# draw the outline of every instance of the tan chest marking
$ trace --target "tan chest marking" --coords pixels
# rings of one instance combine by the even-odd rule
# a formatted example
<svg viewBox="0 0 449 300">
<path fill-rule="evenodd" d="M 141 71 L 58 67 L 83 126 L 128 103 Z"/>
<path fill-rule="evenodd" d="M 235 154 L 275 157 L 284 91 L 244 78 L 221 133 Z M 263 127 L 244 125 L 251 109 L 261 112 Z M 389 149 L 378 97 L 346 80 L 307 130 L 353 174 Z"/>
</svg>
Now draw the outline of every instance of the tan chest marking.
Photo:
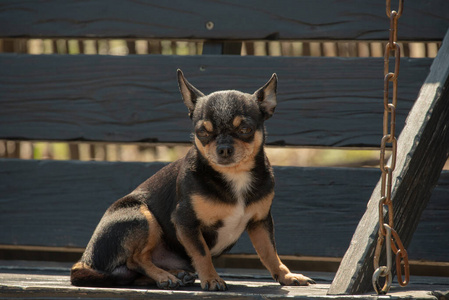
<svg viewBox="0 0 449 300">
<path fill-rule="evenodd" d="M 223 226 L 218 229 L 217 234 L 218 234 L 217 238 L 216 243 L 211 250 L 211 255 L 217 255 L 223 252 L 229 246 L 236 242 L 246 228 L 247 225 L 251 217 L 246 211 L 244 204 L 240 202 L 234 206 L 233 214 L 229 215 L 227 218 L 223 219 Z"/>
<path fill-rule="evenodd" d="M 218 229 L 217 233 L 218 235 L 216 243 L 212 249 L 210 249 L 212 255 L 218 255 L 225 249 L 232 244 L 236 242 L 246 228 L 248 223 L 252 220 L 257 221 L 264 219 L 269 212 L 274 194 L 274 191 L 262 199 L 248 206 L 246 206 L 243 199 L 239 199 L 238 203 L 233 205 L 218 203 L 199 195 L 192 195 L 192 203 L 198 219 L 206 226 L 211 226 L 215 224 L 220 220 L 224 225 Z"/>
<path fill-rule="evenodd" d="M 194 193 L 191 197 L 192 204 L 197 217 L 203 224 L 207 226 L 211 226 L 217 223 L 217 222 L 226 218 L 233 214 L 235 206 L 224 203 L 221 203 L 208 198 Z"/>
<path fill-rule="evenodd" d="M 274 196 L 274 191 L 273 191 L 260 200 L 254 203 L 253 203 L 246 207 L 246 211 L 252 216 L 252 220 L 257 221 L 259 221 L 265 219 L 269 212 L 271 207 Z"/>
</svg>

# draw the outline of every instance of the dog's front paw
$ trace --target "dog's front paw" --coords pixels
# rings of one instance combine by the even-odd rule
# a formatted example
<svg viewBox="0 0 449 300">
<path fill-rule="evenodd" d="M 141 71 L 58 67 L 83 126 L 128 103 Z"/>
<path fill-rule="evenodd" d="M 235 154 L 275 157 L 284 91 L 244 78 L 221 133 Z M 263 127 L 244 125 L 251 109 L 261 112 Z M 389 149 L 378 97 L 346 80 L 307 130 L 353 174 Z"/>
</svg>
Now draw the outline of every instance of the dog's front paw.
<svg viewBox="0 0 449 300">
<path fill-rule="evenodd" d="M 158 288 L 163 289 L 176 289 L 180 286 L 182 285 L 182 281 L 177 278 L 174 276 L 168 273 L 167 273 L 165 277 L 158 278 L 158 280 L 156 280 L 156 285 L 157 283 Z"/>
<path fill-rule="evenodd" d="M 312 279 L 301 274 L 289 273 L 288 273 L 281 278 L 277 278 L 277 280 L 281 285 L 296 286 L 307 286 L 311 284 L 316 284 L 316 282 Z"/>
<path fill-rule="evenodd" d="M 224 291 L 228 289 L 226 284 L 225 281 L 218 276 L 214 277 L 212 277 L 205 279 L 201 279 L 201 286 L 203 290 L 208 291 Z"/>
<path fill-rule="evenodd" d="M 190 286 L 194 284 L 197 277 L 195 274 L 182 270 L 173 270 L 169 272 L 178 278 L 181 282 L 181 286 Z"/>
</svg>

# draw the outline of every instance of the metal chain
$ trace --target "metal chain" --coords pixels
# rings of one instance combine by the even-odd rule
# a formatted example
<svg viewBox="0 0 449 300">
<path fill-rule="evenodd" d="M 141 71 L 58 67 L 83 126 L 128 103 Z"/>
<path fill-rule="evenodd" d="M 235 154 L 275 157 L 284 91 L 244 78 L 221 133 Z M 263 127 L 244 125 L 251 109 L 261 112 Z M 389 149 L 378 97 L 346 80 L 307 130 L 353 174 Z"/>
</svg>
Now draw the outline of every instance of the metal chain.
<svg viewBox="0 0 449 300">
<path fill-rule="evenodd" d="M 394 229 L 393 216 L 393 205 L 391 197 L 392 189 L 392 174 L 395 168 L 397 151 L 397 140 L 395 136 L 395 124 L 397 101 L 397 91 L 400 61 L 401 48 L 397 41 L 397 34 L 398 20 L 402 14 L 404 0 L 399 0 L 399 7 L 397 12 L 391 9 L 391 0 L 386 0 L 386 13 L 390 20 L 390 32 L 389 41 L 385 47 L 384 60 L 384 108 L 383 131 L 383 137 L 381 141 L 380 168 L 382 172 L 381 183 L 381 198 L 379 201 L 379 231 L 377 244 L 374 257 L 374 267 L 375 271 L 372 280 L 374 289 L 379 294 L 385 294 L 389 291 L 392 281 L 392 263 L 391 250 L 396 256 L 396 268 L 399 284 L 405 287 L 409 281 L 409 272 L 408 255 L 397 233 Z M 386 246 L 387 266 L 379 266 L 379 262 L 383 244 L 386 239 Z M 391 144 L 391 161 L 389 165 L 386 162 L 386 147 Z M 390 55 L 394 51 L 394 72 L 389 72 Z M 392 98 L 389 103 L 389 92 L 390 82 L 392 82 Z M 384 213 L 385 209 L 388 213 L 388 225 L 384 221 Z M 380 277 L 385 277 L 385 283 L 383 287 L 379 284 Z M 402 262 L 404 266 L 404 272 L 402 272 Z M 405 277 L 404 282 L 402 279 L 402 273 Z"/>
</svg>

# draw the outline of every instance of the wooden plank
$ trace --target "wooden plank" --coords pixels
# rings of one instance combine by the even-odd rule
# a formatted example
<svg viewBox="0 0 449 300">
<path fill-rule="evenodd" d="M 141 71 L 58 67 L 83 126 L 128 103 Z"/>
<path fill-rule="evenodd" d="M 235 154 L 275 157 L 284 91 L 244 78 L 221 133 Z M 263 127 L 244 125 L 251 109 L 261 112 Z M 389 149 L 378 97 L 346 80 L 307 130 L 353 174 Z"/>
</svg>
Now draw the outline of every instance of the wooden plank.
<svg viewBox="0 0 449 300">
<path fill-rule="evenodd" d="M 1 2 L 0 19 L 0 37 L 92 37 L 109 38 L 113 37 L 130 38 L 178 38 L 211 39 L 332 39 L 359 40 L 388 39 L 388 32 L 385 28 L 388 21 L 385 15 L 385 3 L 368 0 L 359 0 L 355 6 L 351 1 L 328 0 L 312 1 L 299 1 L 291 0 L 271 2 L 229 0 L 225 1 L 190 1 L 174 0 L 166 3 L 160 1 L 100 0 L 81 2 L 75 0 L 59 1 L 24 1 L 10 0 Z M 405 5 L 405 12 L 401 19 L 400 40 L 441 40 L 449 24 L 449 3 L 444 0 L 430 0 L 426 1 L 411 1 Z"/>
<path fill-rule="evenodd" d="M 159 163 L 140 163 L 60 161 L 30 161 L 9 159 L 0 161 L 0 244 L 66 247 L 85 247 L 94 229 L 105 210 L 112 202 L 128 193 L 165 164 Z M 280 254 L 337 257 L 343 256 L 357 223 L 366 208 L 366 200 L 369 196 L 379 175 L 379 171 L 374 169 L 314 168 L 275 167 L 276 183 L 276 197 L 273 207 L 273 214 L 275 219 L 278 250 Z M 446 203 L 446 196 L 449 191 L 449 173 L 443 173 L 434 197 L 430 203 L 434 207 L 422 216 L 431 221 L 419 229 L 413 244 L 416 250 L 410 250 L 410 258 L 443 261 L 448 261 L 447 253 L 448 235 L 435 240 L 433 231 L 438 228 L 439 232 L 449 231 L 449 224 L 446 217 L 449 212 Z M 245 233 L 231 253 L 255 253 Z"/>
<path fill-rule="evenodd" d="M 0 138 L 9 139 L 108 141 L 117 142 L 190 142 L 191 124 L 178 90 L 175 72 L 180 67 L 191 82 L 206 94 L 221 89 L 236 89 L 252 93 L 269 79 L 273 71 L 279 75 L 278 104 L 274 117 L 267 122 L 269 144 L 278 144 L 312 146 L 359 146 L 378 147 L 382 124 L 383 65 L 382 58 L 255 57 L 225 56 L 198 56 L 194 57 L 176 56 L 74 56 L 48 55 L 42 56 L 1 54 L 0 62 Z M 402 58 L 401 63 L 400 105 L 397 112 L 397 126 L 399 132 L 428 72 L 432 59 L 412 59 Z"/>
<path fill-rule="evenodd" d="M 0 245 L 0 260 L 11 261 L 37 261 L 60 262 L 74 262 L 78 261 L 81 257 L 83 253 L 85 248 L 77 247 L 32 246 L 22 245 Z"/>
<path fill-rule="evenodd" d="M 261 276 L 236 276 L 236 274 L 220 274 L 227 283 L 229 291 L 202 291 L 198 280 L 193 286 L 179 288 L 176 290 L 158 290 L 156 286 L 95 288 L 77 287 L 70 284 L 69 275 L 51 274 L 47 274 L 44 275 L 38 275 L 7 273 L 0 273 L 0 299 L 25 298 L 30 295 L 38 299 L 64 299 L 68 298 L 75 299 L 83 298 L 94 299 L 179 299 L 185 300 L 190 299 L 194 300 L 199 299 L 238 299 L 259 300 L 263 294 L 265 299 L 291 299 L 292 296 L 303 296 L 308 295 L 324 296 L 329 283 L 321 283 L 304 288 L 292 287 L 282 287 L 273 280 L 265 275 Z"/>
<path fill-rule="evenodd" d="M 368 294 L 361 296 L 338 298 L 334 296 L 327 296 L 326 292 L 335 273 L 325 272 L 307 272 L 306 274 L 315 280 L 318 284 L 305 287 L 295 287 L 281 286 L 272 279 L 266 270 L 218 269 L 219 275 L 227 282 L 229 290 L 225 291 L 206 292 L 202 291 L 198 280 L 192 287 L 183 287 L 173 291 L 159 290 L 152 286 L 144 287 L 129 287 L 91 288 L 71 286 L 69 280 L 69 265 L 54 264 L 49 267 L 48 262 L 37 264 L 33 262 L 14 262 L 15 264 L 0 261 L 0 299 L 23 298 L 50 299 L 175 299 L 269 299 L 359 299 L 367 299 L 374 300 L 378 299 L 378 295 Z M 420 277 L 413 277 L 413 283 L 406 289 L 393 291 L 390 297 L 394 299 L 446 299 L 449 294 L 446 290 L 447 286 L 447 278 Z"/>
<path fill-rule="evenodd" d="M 393 176 L 393 186 L 392 199 L 394 206 L 394 227 L 406 248 L 410 243 L 414 232 L 417 227 L 421 215 L 430 197 L 432 190 L 449 155 L 449 31 L 448 31 L 442 46 L 432 66 L 431 71 L 422 88 L 418 98 L 407 119 L 407 123 L 398 140 L 398 152 L 396 166 Z M 369 201 L 367 209 L 356 230 L 329 292 L 331 294 L 357 294 L 372 290 L 371 277 L 373 273 L 373 259 L 378 230 L 378 205 L 380 198 L 380 181 L 379 181 Z M 442 237 L 446 234 L 439 230 L 437 238 Z M 444 208 L 448 207 L 447 196 Z"/>
</svg>

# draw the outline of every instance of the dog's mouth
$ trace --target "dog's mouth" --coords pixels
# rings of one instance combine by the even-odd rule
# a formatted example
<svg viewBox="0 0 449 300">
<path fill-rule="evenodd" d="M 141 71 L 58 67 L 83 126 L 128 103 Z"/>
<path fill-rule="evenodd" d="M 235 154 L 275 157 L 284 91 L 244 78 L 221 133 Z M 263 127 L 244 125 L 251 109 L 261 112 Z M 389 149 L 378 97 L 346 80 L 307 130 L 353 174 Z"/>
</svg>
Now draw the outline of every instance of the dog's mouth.
<svg viewBox="0 0 449 300">
<path fill-rule="evenodd" d="M 243 158 L 239 155 L 235 154 L 228 157 L 222 157 L 216 154 L 215 150 L 213 153 L 205 153 L 205 157 L 211 166 L 216 166 L 222 168 L 230 168 L 238 166 L 241 162 Z"/>
<path fill-rule="evenodd" d="M 210 162 L 215 165 L 222 167 L 232 167 L 238 165 L 238 161 L 236 161 L 234 157 L 226 157 L 228 158 L 216 157 L 210 157 L 212 156 L 208 157 L 209 162 Z"/>
<path fill-rule="evenodd" d="M 241 149 L 243 148 L 232 144 L 219 144 L 211 143 L 207 145 L 203 145 L 199 139 L 195 136 L 195 144 L 197 148 L 201 154 L 207 161 L 210 166 L 217 170 L 217 168 L 225 172 L 230 171 L 233 169 L 240 169 L 240 164 L 245 170 L 252 167 L 252 164 L 247 161 L 252 157 L 253 150 L 251 146 L 248 152 L 248 149 Z"/>
<path fill-rule="evenodd" d="M 232 161 L 234 160 L 230 161 L 222 161 L 220 160 L 215 164 L 221 167 L 234 167 L 238 165 L 238 162 Z"/>
<path fill-rule="evenodd" d="M 232 174 L 236 172 L 247 172 L 251 170 L 254 166 L 254 162 L 255 161 L 244 158 L 229 160 L 225 160 L 225 161 L 217 159 L 218 160 L 207 158 L 212 168 L 221 173 L 232 173 Z"/>
<path fill-rule="evenodd" d="M 238 152 L 233 155 L 229 157 L 221 157 L 217 155 L 211 154 L 207 155 L 206 157 L 210 164 L 224 170 L 229 169 L 239 168 L 240 165 L 246 165 L 248 158 L 248 156 Z"/>
</svg>

